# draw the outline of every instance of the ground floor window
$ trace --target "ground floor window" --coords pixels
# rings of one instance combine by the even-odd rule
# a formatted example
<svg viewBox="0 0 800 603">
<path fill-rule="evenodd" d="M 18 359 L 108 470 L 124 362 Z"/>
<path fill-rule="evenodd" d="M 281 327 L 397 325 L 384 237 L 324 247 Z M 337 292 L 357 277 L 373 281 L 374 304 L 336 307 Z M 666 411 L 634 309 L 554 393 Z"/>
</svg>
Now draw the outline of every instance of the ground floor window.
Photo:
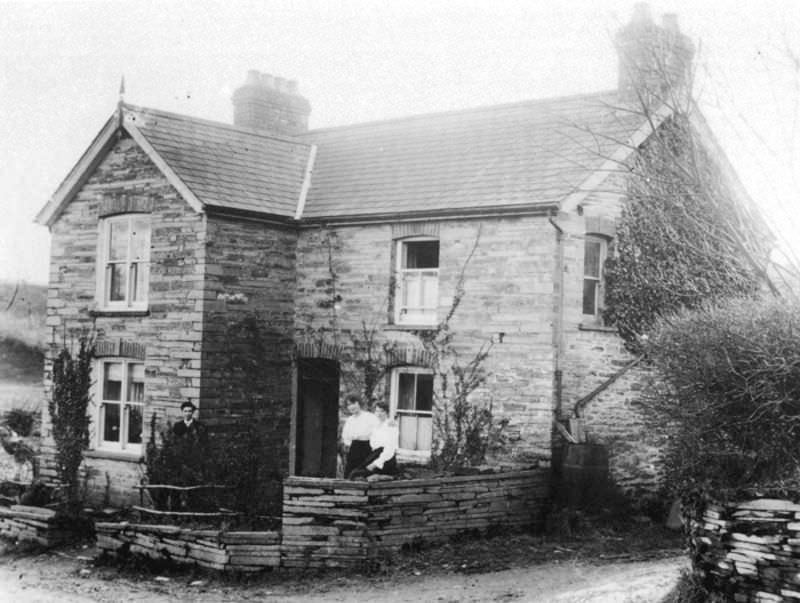
<svg viewBox="0 0 800 603">
<path fill-rule="evenodd" d="M 115 359 L 113 360 L 99 360 L 96 374 L 98 381 L 98 395 L 95 399 L 98 404 L 98 416 L 96 426 L 98 448 L 124 451 L 132 453 L 141 453 L 143 432 L 144 370 L 144 363 L 135 361 Z"/>
<path fill-rule="evenodd" d="M 429 369 L 418 367 L 402 367 L 394 370 L 392 374 L 391 401 L 391 413 L 397 420 L 399 427 L 399 448 L 404 451 L 426 454 L 430 454 L 432 440 L 433 374 Z"/>
</svg>

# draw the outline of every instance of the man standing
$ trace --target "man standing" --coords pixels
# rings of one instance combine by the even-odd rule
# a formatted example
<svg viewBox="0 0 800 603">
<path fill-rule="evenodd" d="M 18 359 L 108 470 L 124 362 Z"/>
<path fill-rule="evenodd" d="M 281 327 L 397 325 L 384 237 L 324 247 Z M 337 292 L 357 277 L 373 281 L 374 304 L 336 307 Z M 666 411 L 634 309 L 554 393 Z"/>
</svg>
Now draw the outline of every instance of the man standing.
<svg viewBox="0 0 800 603">
<path fill-rule="evenodd" d="M 184 418 L 173 425 L 173 434 L 180 437 L 185 437 L 196 443 L 205 443 L 206 430 L 204 425 L 194 417 L 197 409 L 191 401 L 182 402 L 181 409 Z"/>
<path fill-rule="evenodd" d="M 350 415 L 345 421 L 342 431 L 342 440 L 347 453 L 344 473 L 345 479 L 355 469 L 361 465 L 371 451 L 370 442 L 370 436 L 379 423 L 378 417 L 364 408 L 364 402 L 359 396 L 350 394 L 346 399 L 347 408 Z"/>
</svg>

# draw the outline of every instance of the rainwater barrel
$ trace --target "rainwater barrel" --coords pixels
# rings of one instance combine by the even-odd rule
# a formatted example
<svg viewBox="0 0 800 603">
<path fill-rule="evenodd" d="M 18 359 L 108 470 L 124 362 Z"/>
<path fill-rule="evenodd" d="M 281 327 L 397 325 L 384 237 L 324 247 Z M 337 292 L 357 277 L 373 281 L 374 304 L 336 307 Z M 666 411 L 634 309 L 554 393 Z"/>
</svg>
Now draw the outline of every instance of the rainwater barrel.
<svg viewBox="0 0 800 603">
<path fill-rule="evenodd" d="M 583 509 L 601 505 L 604 499 L 609 493 L 610 486 L 608 452 L 604 445 L 586 443 L 578 444 L 569 443 L 566 447 L 563 459 L 562 470 L 562 496 L 565 503 L 571 508 L 578 508 Z"/>
</svg>

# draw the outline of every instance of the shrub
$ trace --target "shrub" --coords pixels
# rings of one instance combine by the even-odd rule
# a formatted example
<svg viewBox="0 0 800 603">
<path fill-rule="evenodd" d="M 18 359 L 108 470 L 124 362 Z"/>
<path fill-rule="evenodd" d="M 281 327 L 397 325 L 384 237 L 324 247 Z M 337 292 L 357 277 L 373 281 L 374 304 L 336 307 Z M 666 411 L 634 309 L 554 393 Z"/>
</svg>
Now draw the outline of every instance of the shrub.
<svg viewBox="0 0 800 603">
<path fill-rule="evenodd" d="M 783 300 L 730 299 L 716 306 L 705 304 L 692 311 L 685 310 L 669 318 L 658 321 L 647 345 L 647 350 L 664 377 L 665 386 L 649 402 L 656 418 L 673 432 L 666 451 L 667 480 L 669 488 L 685 493 L 695 488 L 737 488 L 797 480 L 800 457 L 800 306 Z"/>
<path fill-rule="evenodd" d="M 205 510 L 213 506 L 214 501 L 224 501 L 227 506 L 250 517 L 261 515 L 279 515 L 281 499 L 281 476 L 273 462 L 268 439 L 263 435 L 266 431 L 267 419 L 255 413 L 244 425 L 230 427 L 228 431 L 217 431 L 210 434 L 207 442 L 200 442 L 175 436 L 168 426 L 160 430 L 155 415 L 151 416 L 150 435 L 146 450 L 145 467 L 148 483 L 154 485 L 194 486 L 216 484 L 230 487 L 227 494 L 207 496 L 195 496 L 189 505 L 193 511 Z M 156 508 L 167 508 L 170 503 L 165 493 L 151 492 Z"/>
<path fill-rule="evenodd" d="M 78 343 L 77 353 L 73 354 L 66 346 L 62 348 L 53 362 L 52 375 L 52 395 L 48 403 L 48 408 L 56 450 L 55 462 L 58 478 L 64 484 L 66 501 L 71 510 L 77 510 L 81 501 L 81 490 L 79 480 L 79 472 L 83 459 L 83 453 L 89 446 L 89 415 L 87 411 L 90 400 L 91 369 L 94 347 L 86 338 L 81 338 Z"/>
<path fill-rule="evenodd" d="M 3 422 L 4 425 L 15 432 L 20 436 L 24 437 L 28 437 L 32 435 L 36 419 L 37 412 L 33 410 L 20 408 L 13 408 L 7 412 Z"/>
</svg>

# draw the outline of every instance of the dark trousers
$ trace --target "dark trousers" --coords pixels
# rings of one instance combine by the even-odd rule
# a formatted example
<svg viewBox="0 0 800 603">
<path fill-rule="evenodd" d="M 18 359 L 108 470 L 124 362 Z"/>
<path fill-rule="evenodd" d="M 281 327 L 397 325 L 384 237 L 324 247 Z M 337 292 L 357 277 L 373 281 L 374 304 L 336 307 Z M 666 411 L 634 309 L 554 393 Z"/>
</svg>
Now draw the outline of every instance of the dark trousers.
<svg viewBox="0 0 800 603">
<path fill-rule="evenodd" d="M 382 447 L 372 451 L 362 462 L 358 467 L 349 473 L 345 473 L 346 479 L 354 479 L 359 477 L 363 477 L 374 474 L 396 475 L 398 471 L 396 456 L 392 457 L 384 463 L 383 467 L 379 469 L 369 470 L 366 467 L 380 456 L 383 451 Z"/>
</svg>

